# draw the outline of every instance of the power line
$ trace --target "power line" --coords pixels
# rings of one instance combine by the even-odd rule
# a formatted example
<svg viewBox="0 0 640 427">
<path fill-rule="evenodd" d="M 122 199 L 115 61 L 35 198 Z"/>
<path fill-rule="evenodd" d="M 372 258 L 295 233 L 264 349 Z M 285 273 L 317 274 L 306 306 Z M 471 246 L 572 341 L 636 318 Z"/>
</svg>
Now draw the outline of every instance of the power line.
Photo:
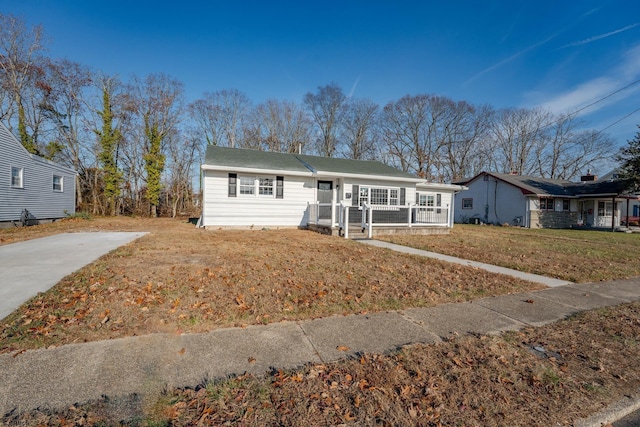
<svg viewBox="0 0 640 427">
<path fill-rule="evenodd" d="M 617 120 L 611 124 L 597 132 L 600 133 L 601 133 L 608 129 L 627 118 L 637 112 L 640 111 L 640 108 L 638 108 L 627 114 L 621 118 Z"/>
<path fill-rule="evenodd" d="M 640 79 L 637 80 L 615 91 L 608 94 L 601 98 L 600 98 L 593 102 L 567 115 L 570 116 L 568 117 L 576 115 L 580 112 L 604 100 L 609 98 L 614 95 L 625 90 L 634 85 L 640 83 Z"/>
</svg>

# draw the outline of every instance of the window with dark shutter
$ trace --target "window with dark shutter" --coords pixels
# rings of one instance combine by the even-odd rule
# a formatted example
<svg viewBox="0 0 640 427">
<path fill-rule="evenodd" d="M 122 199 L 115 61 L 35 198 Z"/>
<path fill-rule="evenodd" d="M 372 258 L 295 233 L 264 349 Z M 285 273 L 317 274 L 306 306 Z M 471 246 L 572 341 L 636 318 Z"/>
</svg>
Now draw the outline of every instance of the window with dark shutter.
<svg viewBox="0 0 640 427">
<path fill-rule="evenodd" d="M 357 185 L 352 185 L 352 206 L 359 206 L 359 186 Z"/>
<path fill-rule="evenodd" d="M 276 179 L 276 198 L 279 199 L 283 199 L 283 189 L 284 177 L 282 176 L 277 176 Z"/>
<path fill-rule="evenodd" d="M 237 179 L 237 174 L 233 173 L 229 173 L 228 178 L 228 197 L 237 197 L 237 187 L 236 183 Z"/>
<path fill-rule="evenodd" d="M 406 188 L 400 188 L 400 205 L 403 206 L 405 205 L 406 201 Z"/>
</svg>

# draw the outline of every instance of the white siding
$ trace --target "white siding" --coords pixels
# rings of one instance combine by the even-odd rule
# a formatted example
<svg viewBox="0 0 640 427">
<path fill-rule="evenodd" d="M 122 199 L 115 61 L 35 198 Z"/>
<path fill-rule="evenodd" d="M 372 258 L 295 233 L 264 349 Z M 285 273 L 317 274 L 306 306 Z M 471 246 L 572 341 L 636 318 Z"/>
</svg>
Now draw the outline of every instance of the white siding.
<svg viewBox="0 0 640 427">
<path fill-rule="evenodd" d="M 497 224 L 501 224 L 505 223 L 514 224 L 516 218 L 521 218 L 520 224 L 528 226 L 525 222 L 527 217 L 526 206 L 527 205 L 526 198 L 518 188 L 489 176 L 487 182 L 481 176 L 466 185 L 469 189 L 461 192 L 455 195 L 455 222 L 467 222 L 471 218 L 478 218 L 483 222 Z M 462 209 L 462 199 L 472 199 L 473 203 L 473 209 Z"/>
<path fill-rule="evenodd" d="M 301 226 L 307 224 L 306 214 L 308 202 L 313 202 L 315 193 L 315 182 L 313 178 L 289 176 L 283 173 L 284 178 L 283 187 L 283 199 L 278 199 L 273 196 L 243 195 L 239 194 L 235 197 L 228 197 L 229 172 L 205 170 L 204 175 L 203 210 L 203 226 L 260 226 Z M 255 176 L 269 176 L 257 174 Z"/>
<path fill-rule="evenodd" d="M 14 221 L 19 220 L 23 209 L 27 209 L 30 213 L 38 219 L 52 219 L 65 217 L 65 213 L 71 214 L 75 213 L 75 172 L 69 169 L 29 154 L 15 137 L 8 130 L 4 125 L 0 124 L 0 221 Z M 11 167 L 23 168 L 23 188 L 13 188 L 11 185 Z M 53 191 L 53 175 L 63 176 L 63 192 Z"/>
</svg>

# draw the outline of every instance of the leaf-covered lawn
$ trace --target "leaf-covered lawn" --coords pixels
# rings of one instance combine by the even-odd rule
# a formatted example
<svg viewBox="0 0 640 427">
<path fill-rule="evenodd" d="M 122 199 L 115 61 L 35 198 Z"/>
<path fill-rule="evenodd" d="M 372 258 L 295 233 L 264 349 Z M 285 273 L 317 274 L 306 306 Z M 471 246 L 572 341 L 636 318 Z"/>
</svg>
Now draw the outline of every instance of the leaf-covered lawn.
<svg viewBox="0 0 640 427">
<path fill-rule="evenodd" d="M 532 229 L 508 227 L 465 225 L 456 225 L 447 236 L 384 236 L 379 239 L 399 244 L 458 257 L 502 266 L 519 270 L 577 282 L 588 282 L 640 276 L 640 234 L 615 233 L 607 231 Z"/>
<path fill-rule="evenodd" d="M 130 415 L 123 419 L 119 402 L 107 398 L 52 412 L 42 409 L 22 414 L 10 414 L 0 421 L 8 425 L 120 425 L 121 420 L 130 425 L 155 426 L 233 425 L 250 426 L 379 426 L 419 425 L 425 426 L 569 426 L 627 395 L 635 396 L 640 386 L 640 302 L 583 313 L 553 324 L 495 336 L 460 336 L 436 345 L 418 345 L 405 348 L 393 354 L 364 354 L 354 359 L 328 364 L 311 364 L 301 369 L 288 371 L 275 370 L 263 377 L 244 375 L 229 379 L 209 381 L 188 388 L 169 390 L 153 405 L 144 406 L 132 396 L 126 407 Z"/>
<path fill-rule="evenodd" d="M 372 247 L 356 242 L 302 230 L 201 230 L 183 221 L 162 219 L 148 220 L 121 218 L 63 222 L 41 228 L 42 233 L 81 230 L 127 230 L 150 231 L 147 235 L 106 255 L 94 263 L 67 277 L 49 291 L 35 297 L 0 323 L 0 352 L 160 332 L 202 332 L 217 328 L 320 317 L 336 314 L 348 314 L 434 305 L 540 288 L 535 284 L 474 269 Z M 0 233 L 0 238 L 17 241 L 19 229 Z M 36 237 L 34 228 L 28 228 L 29 237 Z"/>
</svg>

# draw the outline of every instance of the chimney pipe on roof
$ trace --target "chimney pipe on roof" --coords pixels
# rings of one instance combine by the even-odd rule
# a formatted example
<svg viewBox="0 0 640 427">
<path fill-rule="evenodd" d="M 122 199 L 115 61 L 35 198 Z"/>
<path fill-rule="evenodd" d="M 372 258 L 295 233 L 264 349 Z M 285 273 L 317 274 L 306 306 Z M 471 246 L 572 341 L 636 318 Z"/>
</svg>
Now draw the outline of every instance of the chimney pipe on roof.
<svg viewBox="0 0 640 427">
<path fill-rule="evenodd" d="M 588 170 L 587 174 L 586 175 L 582 175 L 580 179 L 581 182 L 586 182 L 595 181 L 597 180 L 597 176 L 591 174 L 591 170 Z"/>
</svg>

